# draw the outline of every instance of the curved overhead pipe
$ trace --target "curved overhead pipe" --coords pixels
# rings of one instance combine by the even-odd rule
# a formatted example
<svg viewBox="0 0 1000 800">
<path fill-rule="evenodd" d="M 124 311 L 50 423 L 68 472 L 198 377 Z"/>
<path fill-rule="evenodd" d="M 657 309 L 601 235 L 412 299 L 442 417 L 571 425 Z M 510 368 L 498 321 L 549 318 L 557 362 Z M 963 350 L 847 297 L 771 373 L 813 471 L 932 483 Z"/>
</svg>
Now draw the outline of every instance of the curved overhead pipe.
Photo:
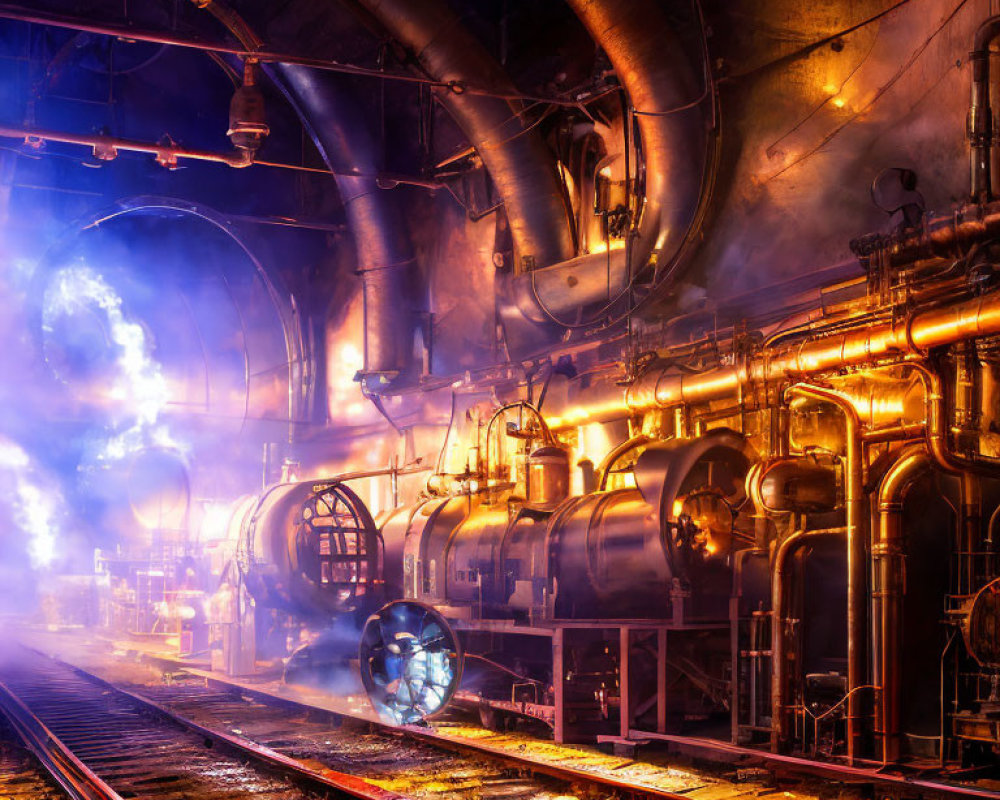
<svg viewBox="0 0 1000 800">
<path fill-rule="evenodd" d="M 522 114 L 525 110 L 521 102 L 459 92 L 439 87 L 432 90 L 477 150 L 504 202 L 520 268 L 544 267 L 574 257 L 575 247 L 571 216 L 554 159 L 538 132 L 530 129 Z M 516 92 L 503 69 L 486 50 L 461 24 L 459 19 L 442 0 L 358 0 L 412 54 L 430 78 L 444 82 L 474 82 L 515 96 Z"/>
<path fill-rule="evenodd" d="M 640 0 L 567 0 L 569 4 L 610 60 L 636 112 L 644 164 L 644 188 L 637 227 L 625 250 L 587 255 L 515 279 L 511 292 L 520 310 L 531 319 L 543 318 L 569 327 L 566 315 L 595 302 L 607 301 L 606 309 L 626 297 L 635 275 L 651 262 L 658 270 L 673 267 L 695 222 L 705 190 L 705 179 L 709 170 L 708 143 L 700 106 L 711 96 L 708 84 L 698 97 L 700 88 L 671 24 L 658 5 Z"/>
<path fill-rule="evenodd" d="M 393 196 L 377 187 L 375 178 L 334 175 L 355 243 L 364 304 L 364 369 L 360 376 L 362 390 L 368 395 L 380 394 L 406 368 L 411 344 L 407 284 L 413 259 Z M 377 172 L 375 143 L 356 99 L 316 70 L 291 64 L 277 64 L 264 67 L 297 112 L 328 167 L 334 172 L 359 172 L 371 176 Z"/>
<path fill-rule="evenodd" d="M 654 255 L 659 262 L 670 259 L 680 247 L 694 218 L 702 192 L 702 183 L 707 161 L 706 131 L 700 111 L 700 102 L 708 97 L 707 91 L 698 99 L 701 89 L 675 32 L 659 4 L 641 0 L 568 0 L 568 3 L 609 58 L 636 112 L 645 166 L 645 192 L 638 233 L 633 249 L 633 270 L 637 271 Z"/>
<path fill-rule="evenodd" d="M 442 87 L 434 90 L 479 153 L 503 199 L 519 261 L 509 284 L 502 287 L 501 313 L 509 328 L 523 316 L 535 323 L 559 322 L 583 307 L 625 296 L 632 275 L 649 261 L 654 252 L 660 260 L 672 258 L 687 234 L 700 200 L 707 153 L 704 127 L 695 102 L 689 110 L 672 113 L 697 93 L 698 85 L 664 14 L 648 3 L 572 0 L 571 5 L 609 56 L 635 107 L 652 113 L 638 118 L 645 164 L 645 195 L 635 245 L 621 251 L 575 256 L 573 227 L 553 157 L 538 134 L 527 129 L 520 105 L 494 98 L 457 93 Z M 502 68 L 461 25 L 458 17 L 439 0 L 358 0 L 413 54 L 430 78 L 444 83 L 470 81 L 516 93 Z"/>
<path fill-rule="evenodd" d="M 408 365 L 412 326 L 409 316 L 407 284 L 413 259 L 393 197 L 377 187 L 378 162 L 375 143 L 357 101 L 345 88 L 310 67 L 286 63 L 263 64 L 263 68 L 294 109 L 334 177 L 355 243 L 364 304 L 364 366 L 359 378 L 363 393 L 370 397 L 385 391 Z M 250 52 L 260 48 L 262 41 L 239 15 L 220 0 L 192 0 L 215 16 Z"/>
</svg>

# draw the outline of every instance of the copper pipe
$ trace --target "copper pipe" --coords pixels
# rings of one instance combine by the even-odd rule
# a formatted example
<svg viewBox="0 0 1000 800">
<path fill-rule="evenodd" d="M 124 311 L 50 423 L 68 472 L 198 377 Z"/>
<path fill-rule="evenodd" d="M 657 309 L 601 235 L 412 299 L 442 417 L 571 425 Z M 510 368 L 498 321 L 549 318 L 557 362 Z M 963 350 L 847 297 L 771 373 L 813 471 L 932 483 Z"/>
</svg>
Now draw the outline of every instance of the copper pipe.
<svg viewBox="0 0 1000 800">
<path fill-rule="evenodd" d="M 860 365 L 891 356 L 900 357 L 968 339 L 1000 333 L 1000 292 L 995 291 L 975 298 L 928 310 L 910 317 L 828 336 L 811 336 L 796 344 L 761 351 L 743 364 L 718 368 L 699 374 L 670 374 L 660 370 L 647 371 L 622 393 L 611 390 L 593 406 L 573 409 L 562 417 L 548 418 L 550 429 L 557 430 L 598 421 L 607 421 L 660 408 L 699 403 L 736 394 L 751 387 L 779 383 L 792 377 L 814 375 L 845 366 Z M 1000 208 L 997 204 L 997 231 L 1000 235 Z"/>
<path fill-rule="evenodd" d="M 883 426 L 869 429 L 862 433 L 862 441 L 866 444 L 876 444 L 922 438 L 926 436 L 927 427 L 925 422 L 903 423 L 897 425 Z"/>
<path fill-rule="evenodd" d="M 920 260 L 938 258 L 954 259 L 962 256 L 971 245 L 979 241 L 996 237 L 1000 229 L 1000 203 L 994 201 L 982 204 L 973 203 L 957 210 L 953 214 L 924 219 L 920 228 L 915 231 L 911 229 L 889 238 L 876 233 L 851 241 L 851 248 L 862 262 L 870 267 L 877 265 L 896 267 L 910 265 Z"/>
<path fill-rule="evenodd" d="M 761 495 L 761 483 L 768 465 L 768 461 L 759 461 L 751 465 L 745 479 L 746 494 L 750 499 L 754 508 L 753 518 L 754 522 L 754 548 L 759 552 L 765 552 L 768 545 L 768 537 L 770 516 Z"/>
<path fill-rule="evenodd" d="M 54 142 L 94 148 L 97 160 L 113 160 L 118 151 L 147 153 L 155 156 L 158 163 L 168 168 L 179 159 L 184 159 L 223 164 L 236 168 L 257 166 L 344 177 L 373 178 L 381 188 L 392 188 L 401 184 L 417 186 L 431 190 L 440 189 L 442 184 L 413 177 L 387 173 L 363 173 L 355 171 L 335 171 L 331 169 L 253 159 L 244 151 L 234 151 L 229 153 L 188 148 L 176 145 L 164 145 L 136 140 L 93 134 L 80 134 L 37 128 L 15 128 L 0 125 L 0 138 L 20 139 L 28 143 Z M 280 218 L 275 218 L 275 224 L 283 224 Z"/>
<path fill-rule="evenodd" d="M 880 688 L 876 725 L 876 737 L 881 739 L 881 757 L 884 764 L 896 762 L 900 756 L 903 598 L 905 591 L 905 540 L 902 522 L 903 500 L 908 487 L 934 464 L 924 445 L 915 445 L 905 449 L 882 479 L 878 494 L 879 523 L 873 536 L 872 551 L 873 562 L 872 625 L 877 632 L 873 639 L 877 646 L 873 655 L 875 681 Z"/>
<path fill-rule="evenodd" d="M 123 138 L 89 134 L 75 134 L 35 128 L 15 128 L 0 126 L 0 138 L 20 139 L 27 142 L 42 142 L 47 141 L 84 146 L 93 148 L 95 158 L 106 161 L 114 160 L 120 150 L 153 154 L 159 164 L 168 167 L 175 166 L 178 158 L 188 159 L 225 164 L 232 167 L 242 168 L 253 165 L 253 159 L 247 151 L 236 151 L 225 153 L 180 147 L 175 145 L 163 145 Z"/>
<path fill-rule="evenodd" d="M 605 491 L 610 469 L 618 459 L 631 450 L 651 442 L 653 438 L 645 434 L 639 434 L 628 439 L 611 450 L 602 460 L 596 470 L 596 483 L 600 491 Z"/>
<path fill-rule="evenodd" d="M 1000 463 L 990 461 L 977 454 L 971 453 L 959 455 L 952 450 L 950 442 L 943 380 L 936 370 L 922 363 L 914 361 L 909 363 L 923 382 L 925 391 L 926 417 L 927 430 L 926 435 L 928 448 L 938 467 L 944 472 L 957 475 L 967 472 L 996 477 L 1000 474 Z M 991 328 L 981 335 L 986 335 L 997 332 Z"/>
<path fill-rule="evenodd" d="M 783 750 L 789 739 L 789 723 L 787 660 L 786 650 L 787 640 L 786 627 L 788 620 L 788 566 L 791 556 L 802 546 L 817 538 L 845 534 L 845 528 L 802 530 L 795 531 L 783 540 L 776 550 L 771 578 L 772 608 L 771 634 L 772 640 L 772 686 L 771 690 L 772 720 L 771 744 L 774 753 Z"/>
<path fill-rule="evenodd" d="M 855 690 L 864 683 L 863 677 L 865 666 L 863 617 L 866 600 L 866 585 L 865 576 L 867 571 L 864 530 L 861 423 L 856 409 L 850 398 L 829 389 L 798 383 L 785 390 L 784 397 L 786 406 L 795 396 L 834 404 L 841 410 L 845 418 L 844 498 L 847 553 L 847 626 L 848 664 L 847 747 L 848 758 L 853 762 L 856 755 L 860 733 L 860 704 Z"/>
<path fill-rule="evenodd" d="M 928 448 L 937 465 L 942 471 L 960 476 L 960 516 L 956 538 L 956 549 L 960 555 L 957 575 L 959 592 L 972 592 L 974 578 L 973 569 L 973 554 L 977 549 L 981 528 L 982 509 L 980 476 L 1000 477 L 1000 463 L 985 458 L 978 453 L 957 454 L 952 450 L 949 435 L 943 380 L 937 371 L 923 364 L 913 363 L 914 368 L 925 385 Z"/>
<path fill-rule="evenodd" d="M 993 16 L 986 19 L 976 31 L 973 48 L 968 58 L 972 68 L 971 96 L 967 122 L 967 134 L 970 145 L 970 193 L 973 201 L 987 201 L 993 199 L 992 174 L 992 150 L 994 142 L 994 124 L 990 98 L 990 45 L 1000 34 L 1000 16 Z"/>
</svg>

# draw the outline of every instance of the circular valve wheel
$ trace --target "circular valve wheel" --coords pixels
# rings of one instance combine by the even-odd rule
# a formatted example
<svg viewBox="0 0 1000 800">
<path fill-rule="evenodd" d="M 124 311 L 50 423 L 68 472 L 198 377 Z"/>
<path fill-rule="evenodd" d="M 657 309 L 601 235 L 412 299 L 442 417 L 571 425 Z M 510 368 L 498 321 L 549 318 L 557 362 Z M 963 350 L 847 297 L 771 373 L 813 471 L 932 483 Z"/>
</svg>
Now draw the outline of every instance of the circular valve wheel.
<svg viewBox="0 0 1000 800">
<path fill-rule="evenodd" d="M 996 579 L 982 588 L 967 607 L 967 614 L 962 627 L 967 649 L 980 665 L 986 668 L 1000 668 L 1000 579 Z"/>
<path fill-rule="evenodd" d="M 372 704 L 382 718 L 394 724 L 411 724 L 431 716 L 444 709 L 461 681 L 462 655 L 456 635 L 441 614 L 429 606 L 413 601 L 402 600 L 389 603 L 368 619 L 362 633 L 359 656 L 361 677 Z"/>
</svg>

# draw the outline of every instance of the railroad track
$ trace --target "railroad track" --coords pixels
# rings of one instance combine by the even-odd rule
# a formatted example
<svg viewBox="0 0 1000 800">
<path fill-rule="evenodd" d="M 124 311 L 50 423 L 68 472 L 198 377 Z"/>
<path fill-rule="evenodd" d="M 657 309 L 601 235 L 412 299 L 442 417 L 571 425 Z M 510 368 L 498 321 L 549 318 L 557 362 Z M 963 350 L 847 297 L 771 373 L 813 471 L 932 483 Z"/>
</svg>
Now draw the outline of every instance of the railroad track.
<svg viewBox="0 0 1000 800">
<path fill-rule="evenodd" d="M 30 750 L 25 747 L 21 739 L 5 719 L 0 716 L 0 797 L 4 800 L 67 800 L 68 796 L 54 780 Z"/>
<path fill-rule="evenodd" d="M 438 743 L 415 732 L 290 705 L 259 701 L 197 683 L 138 687 L 139 694 L 108 683 L 90 673 L 30 650 L 17 665 L 0 665 L 0 682 L 61 744 L 123 797 L 179 798 L 253 798 L 263 800 L 324 796 L 453 800 L 552 800 L 556 798 L 619 798 L 681 800 L 685 795 L 531 761 L 530 754 L 507 755 L 472 746 Z M 229 794 L 220 793 L 219 779 L 228 786 Z"/>
<path fill-rule="evenodd" d="M 184 669 L 174 683 L 133 687 L 133 692 L 33 650 L 13 665 L 0 664 L 0 704 L 15 722 L 24 715 L 35 720 L 37 744 L 31 749 L 44 755 L 52 737 L 65 749 L 61 761 L 75 758 L 101 778 L 125 781 L 121 794 L 69 794 L 75 798 L 149 797 L 159 800 L 242 798 L 358 797 L 370 800 L 479 800 L 551 800 L 555 798 L 618 798 L 632 800 L 743 800 L 793 787 L 802 799 L 826 793 L 785 777 L 778 783 L 727 779 L 719 775 L 670 769 L 669 790 L 623 763 L 621 771 L 593 772 L 585 766 L 565 766 L 543 756 L 544 742 L 522 745 L 519 753 L 429 730 L 393 727 L 335 710 L 325 710 L 245 685 L 235 685 L 198 670 Z M 998 797 L 987 791 L 883 775 L 884 780 L 933 796 Z M 847 784 L 856 783 L 859 796 L 872 789 L 872 775 L 843 776 Z M 231 768 L 247 770 L 243 783 L 229 776 Z M 207 782 L 204 788 L 191 784 L 193 774 Z"/>
<path fill-rule="evenodd" d="M 256 800 L 311 800 L 329 797 L 363 798 L 367 800 L 396 800 L 399 796 L 350 777 L 310 770 L 283 757 L 237 738 L 198 730 L 60 662 L 26 649 L 17 649 L 0 667 L 0 704 L 13 729 L 58 784 L 73 800 L 120 800 L 124 798 L 147 798 L 151 800 L 232 800 L 252 797 Z"/>
</svg>

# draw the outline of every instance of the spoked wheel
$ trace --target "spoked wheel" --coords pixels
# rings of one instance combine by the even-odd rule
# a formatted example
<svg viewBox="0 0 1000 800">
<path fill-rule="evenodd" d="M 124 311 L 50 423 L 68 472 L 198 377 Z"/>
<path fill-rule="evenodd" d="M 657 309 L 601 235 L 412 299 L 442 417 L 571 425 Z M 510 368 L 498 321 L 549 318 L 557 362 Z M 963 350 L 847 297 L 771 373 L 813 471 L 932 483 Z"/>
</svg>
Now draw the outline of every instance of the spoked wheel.
<svg viewBox="0 0 1000 800">
<path fill-rule="evenodd" d="M 431 716 L 444 709 L 460 682 L 462 669 L 462 655 L 457 637 L 441 614 L 429 606 L 413 601 L 393 601 L 367 619 L 361 638 L 359 658 L 361 676 L 372 704 L 381 717 L 395 724 L 411 724 Z"/>
</svg>

